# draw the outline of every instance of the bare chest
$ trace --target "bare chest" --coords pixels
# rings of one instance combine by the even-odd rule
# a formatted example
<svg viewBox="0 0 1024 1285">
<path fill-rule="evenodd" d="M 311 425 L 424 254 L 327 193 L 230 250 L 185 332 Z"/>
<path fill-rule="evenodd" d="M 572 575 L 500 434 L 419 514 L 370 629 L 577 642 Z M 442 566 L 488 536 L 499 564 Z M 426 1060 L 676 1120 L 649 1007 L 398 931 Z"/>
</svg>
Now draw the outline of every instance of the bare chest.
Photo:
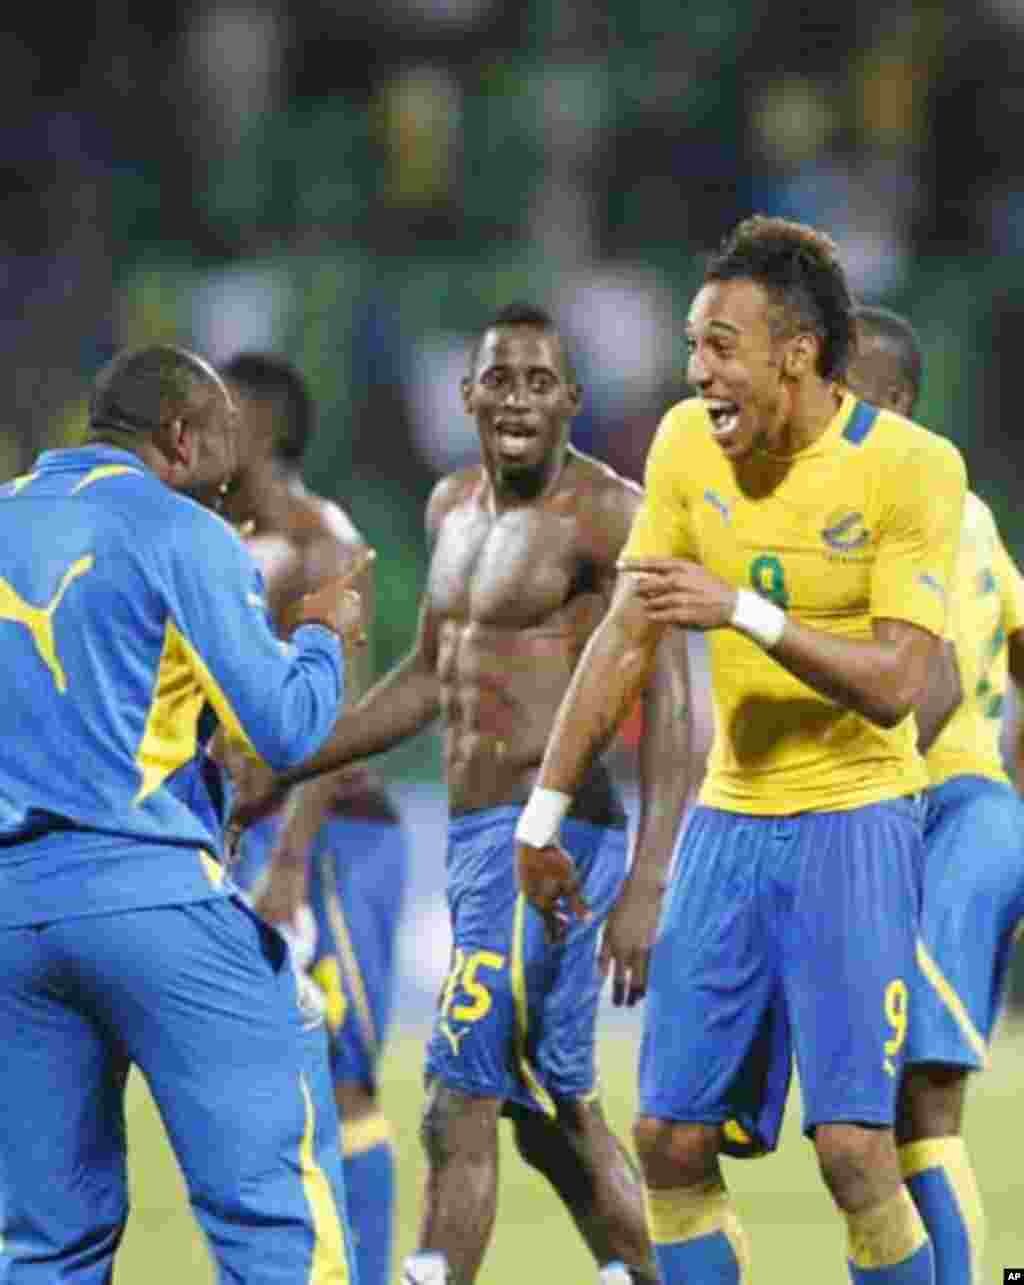
<svg viewBox="0 0 1024 1285">
<path fill-rule="evenodd" d="M 430 568 L 429 591 L 432 610 L 444 618 L 498 627 L 530 628 L 548 621 L 581 594 L 596 592 L 600 585 L 602 568 L 593 549 L 586 546 L 577 516 L 518 509 L 495 517 L 475 509 L 448 514 L 439 534 Z"/>
</svg>

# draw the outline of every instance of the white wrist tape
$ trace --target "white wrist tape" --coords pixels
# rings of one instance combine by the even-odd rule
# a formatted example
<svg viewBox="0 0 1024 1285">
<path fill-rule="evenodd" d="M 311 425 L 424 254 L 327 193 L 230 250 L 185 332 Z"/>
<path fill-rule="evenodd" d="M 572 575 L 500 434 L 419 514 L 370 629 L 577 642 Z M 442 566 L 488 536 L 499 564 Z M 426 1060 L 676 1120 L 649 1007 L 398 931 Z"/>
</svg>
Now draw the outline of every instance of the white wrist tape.
<svg viewBox="0 0 1024 1285">
<path fill-rule="evenodd" d="M 730 621 L 731 625 L 764 648 L 770 650 L 778 643 L 785 629 L 786 612 L 756 592 L 740 589 L 737 593 L 736 603 Z"/>
<path fill-rule="evenodd" d="M 546 846 L 556 840 L 561 822 L 571 805 L 571 796 L 562 792 L 541 787 L 534 787 L 517 824 L 515 835 L 517 840 L 537 848 Z"/>
</svg>

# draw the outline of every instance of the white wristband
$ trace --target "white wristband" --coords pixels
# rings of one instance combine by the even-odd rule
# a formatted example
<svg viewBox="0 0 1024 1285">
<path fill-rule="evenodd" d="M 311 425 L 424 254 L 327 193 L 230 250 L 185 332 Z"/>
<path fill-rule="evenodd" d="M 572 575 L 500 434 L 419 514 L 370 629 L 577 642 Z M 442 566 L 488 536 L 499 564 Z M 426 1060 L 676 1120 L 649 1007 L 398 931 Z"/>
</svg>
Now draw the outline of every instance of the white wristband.
<svg viewBox="0 0 1024 1285">
<path fill-rule="evenodd" d="M 778 643 L 785 629 L 786 612 L 756 592 L 740 589 L 737 593 L 736 603 L 730 621 L 731 625 L 764 648 L 770 650 Z"/>
<path fill-rule="evenodd" d="M 571 803 L 571 796 L 563 792 L 535 786 L 518 821 L 515 833 L 516 840 L 541 849 L 556 840 L 561 822 Z"/>
</svg>

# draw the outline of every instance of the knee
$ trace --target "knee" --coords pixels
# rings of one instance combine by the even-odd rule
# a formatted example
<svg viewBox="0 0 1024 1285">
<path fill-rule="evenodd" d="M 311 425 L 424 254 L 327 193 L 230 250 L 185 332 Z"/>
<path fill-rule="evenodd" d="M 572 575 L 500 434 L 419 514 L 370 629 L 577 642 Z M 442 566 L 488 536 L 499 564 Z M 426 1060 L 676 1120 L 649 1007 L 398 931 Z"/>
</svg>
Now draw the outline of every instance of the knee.
<svg viewBox="0 0 1024 1285">
<path fill-rule="evenodd" d="M 634 1141 L 645 1180 L 649 1186 L 663 1189 L 694 1185 L 717 1175 L 720 1144 L 720 1131 L 718 1126 L 641 1117 L 635 1122 L 633 1131 Z"/>
<path fill-rule="evenodd" d="M 877 1202 L 899 1186 L 901 1181 L 892 1131 L 887 1129 L 849 1124 L 829 1124 L 816 1127 L 814 1143 L 823 1179 L 839 1207 L 847 1212 L 854 1212 Z"/>
<path fill-rule="evenodd" d="M 497 1099 L 469 1097 L 436 1081 L 429 1087 L 427 1102 L 421 1119 L 420 1138 L 429 1162 L 439 1168 L 457 1158 L 470 1162 L 492 1158 L 497 1149 L 497 1124 L 501 1104 Z"/>
<path fill-rule="evenodd" d="M 902 1144 L 933 1138 L 957 1136 L 961 1131 L 966 1081 L 966 1072 L 958 1067 L 934 1064 L 911 1067 L 905 1074 L 900 1089 L 896 1129 L 898 1142 Z"/>
</svg>

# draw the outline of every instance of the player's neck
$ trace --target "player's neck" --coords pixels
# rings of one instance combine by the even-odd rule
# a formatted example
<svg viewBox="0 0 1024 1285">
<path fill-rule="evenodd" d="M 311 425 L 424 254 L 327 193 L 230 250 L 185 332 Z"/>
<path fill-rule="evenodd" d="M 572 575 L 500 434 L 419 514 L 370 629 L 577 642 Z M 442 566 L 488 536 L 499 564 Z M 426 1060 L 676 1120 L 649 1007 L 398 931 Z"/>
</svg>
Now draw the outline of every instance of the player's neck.
<svg viewBox="0 0 1024 1285">
<path fill-rule="evenodd" d="M 498 470 L 491 467 L 485 462 L 486 496 L 488 505 L 495 513 L 540 502 L 555 492 L 560 484 L 572 450 L 567 446 L 554 452 L 538 470 L 502 476 Z"/>
<path fill-rule="evenodd" d="M 271 459 L 242 471 L 238 477 L 236 487 L 231 496 L 231 513 L 236 520 L 253 522 L 256 530 L 276 530 L 283 524 L 284 516 L 296 496 L 296 490 L 304 491 L 301 477 Z"/>
<path fill-rule="evenodd" d="M 825 433 L 842 403 L 842 393 L 834 383 L 817 378 L 797 386 L 791 395 L 789 410 L 783 422 L 766 447 L 766 453 L 782 458 L 794 456 L 813 446 Z"/>
</svg>

